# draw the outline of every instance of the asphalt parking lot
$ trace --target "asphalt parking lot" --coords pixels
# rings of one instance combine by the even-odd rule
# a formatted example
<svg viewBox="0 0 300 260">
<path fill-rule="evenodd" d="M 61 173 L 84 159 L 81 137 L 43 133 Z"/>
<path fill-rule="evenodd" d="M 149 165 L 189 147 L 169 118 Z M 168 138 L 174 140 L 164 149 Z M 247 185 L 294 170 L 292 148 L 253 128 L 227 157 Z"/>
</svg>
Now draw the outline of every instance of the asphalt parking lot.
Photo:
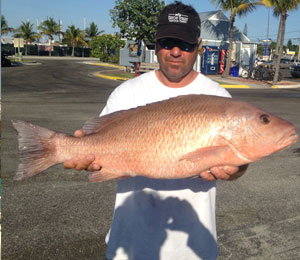
<svg viewBox="0 0 300 260">
<path fill-rule="evenodd" d="M 116 181 L 88 184 L 86 172 L 79 173 L 73 170 L 64 170 L 61 165 L 50 168 L 47 172 L 18 183 L 13 179 L 17 164 L 17 143 L 16 134 L 9 120 L 16 119 L 25 120 L 48 128 L 72 134 L 74 130 L 80 128 L 87 119 L 98 115 L 110 93 L 121 82 L 102 79 L 94 76 L 95 72 L 100 71 L 99 67 L 85 64 L 77 60 L 41 60 L 39 65 L 2 68 L 2 224 L 2 260 L 72 259 L 103 260 L 105 253 L 104 238 L 110 225 L 114 201 Z M 294 146 L 258 162 L 251 164 L 246 174 L 235 182 L 217 181 L 217 226 L 220 259 L 281 260 L 300 260 L 300 206 L 299 202 L 300 192 L 300 142 L 298 141 Z M 294 123 L 300 135 L 300 89 L 267 89 L 229 89 L 233 97 L 245 100 L 261 107 Z M 102 67 L 101 70 L 111 69 Z"/>
</svg>

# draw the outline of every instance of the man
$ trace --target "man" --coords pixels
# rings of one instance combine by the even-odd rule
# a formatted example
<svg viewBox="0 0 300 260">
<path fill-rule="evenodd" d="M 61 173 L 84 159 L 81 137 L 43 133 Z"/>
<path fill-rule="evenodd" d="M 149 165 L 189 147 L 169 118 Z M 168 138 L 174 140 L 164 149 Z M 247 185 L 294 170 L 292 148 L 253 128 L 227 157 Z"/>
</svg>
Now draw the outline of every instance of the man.
<svg viewBox="0 0 300 260">
<path fill-rule="evenodd" d="M 243 174 L 244 170 L 229 166 L 227 167 L 216 167 L 208 171 L 199 173 L 200 178 L 168 180 L 158 180 L 141 177 L 130 178 L 119 181 L 117 191 L 114 214 L 110 231 L 106 238 L 107 246 L 107 258 L 112 259 L 157 260 L 155 259 L 172 260 L 217 259 L 217 252 L 215 214 L 215 179 L 234 179 Z M 200 46 L 200 17 L 193 8 L 176 1 L 176 2 L 165 7 L 159 17 L 156 35 L 156 52 L 160 68 L 159 70 L 146 73 L 136 78 L 125 82 L 115 89 L 109 98 L 101 115 L 135 107 L 181 95 L 192 94 L 203 94 L 230 97 L 229 93 L 215 82 L 192 69 L 198 54 L 198 50 Z M 88 158 L 66 162 L 64 167 L 79 169 L 98 170 L 102 167 L 94 160 L 94 155 L 89 155 Z M 82 136 L 82 131 L 75 132 L 75 136 Z"/>
</svg>

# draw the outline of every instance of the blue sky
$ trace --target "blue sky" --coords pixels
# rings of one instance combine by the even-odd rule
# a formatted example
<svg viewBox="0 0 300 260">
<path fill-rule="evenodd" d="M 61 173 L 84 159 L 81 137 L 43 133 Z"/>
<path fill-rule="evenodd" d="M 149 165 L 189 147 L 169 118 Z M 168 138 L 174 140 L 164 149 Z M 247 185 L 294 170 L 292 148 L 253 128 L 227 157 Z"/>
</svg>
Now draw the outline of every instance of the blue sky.
<svg viewBox="0 0 300 260">
<path fill-rule="evenodd" d="M 63 30 L 73 24 L 77 27 L 83 29 L 84 23 L 84 16 L 86 20 L 87 27 L 91 22 L 95 22 L 100 30 L 104 30 L 107 33 L 113 33 L 118 31 L 118 28 L 112 28 L 111 18 L 108 11 L 113 8 L 115 4 L 115 0 L 52 0 L 48 1 L 36 0 L 2 0 L 1 14 L 5 16 L 9 26 L 16 28 L 24 21 L 28 20 L 32 23 L 36 24 L 37 20 L 40 22 L 48 17 L 52 17 L 57 21 L 62 19 Z M 264 7 L 258 7 L 256 11 L 236 20 L 235 24 L 242 32 L 246 23 L 248 30 L 248 37 L 253 41 L 260 39 L 266 38 L 267 30 L 268 10 Z M 300 38 L 300 8 L 299 10 L 291 12 L 287 20 L 285 40 L 292 39 L 294 45 L 300 41 L 292 38 Z M 202 12 L 216 10 L 215 5 L 211 4 L 209 0 L 183 0 L 182 2 L 192 5 L 198 12 Z M 279 19 L 273 17 L 271 12 L 270 19 L 269 35 L 275 42 L 278 28 Z M 174 1 L 166 0 L 166 5 Z M 230 14 L 224 13 L 228 16 Z"/>
</svg>

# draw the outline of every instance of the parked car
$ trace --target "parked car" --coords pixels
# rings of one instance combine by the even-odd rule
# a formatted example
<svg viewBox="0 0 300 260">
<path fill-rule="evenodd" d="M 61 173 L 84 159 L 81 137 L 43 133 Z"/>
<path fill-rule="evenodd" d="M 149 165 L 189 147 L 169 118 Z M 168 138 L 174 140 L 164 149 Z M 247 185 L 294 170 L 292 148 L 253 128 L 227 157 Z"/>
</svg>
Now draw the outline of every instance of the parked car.
<svg viewBox="0 0 300 260">
<path fill-rule="evenodd" d="M 288 69 L 292 64 L 291 60 L 287 59 L 281 59 L 280 62 L 280 69 Z"/>
<path fill-rule="evenodd" d="M 298 65 L 294 65 L 290 66 L 290 72 L 293 78 L 294 77 L 300 77 L 300 64 Z"/>
<path fill-rule="evenodd" d="M 272 60 L 268 60 L 270 61 L 264 61 L 259 65 L 264 65 L 268 67 L 271 66 L 272 66 Z"/>
<path fill-rule="evenodd" d="M 9 55 L 5 53 L 2 52 L 1 55 L 1 67 L 10 67 L 11 65 L 11 61 L 7 58 Z"/>
<path fill-rule="evenodd" d="M 300 65 L 300 60 L 293 60 L 293 65 Z"/>
<path fill-rule="evenodd" d="M 255 66 L 258 66 L 265 63 L 268 63 L 269 61 L 263 59 L 257 58 L 256 58 L 255 62 Z"/>
</svg>

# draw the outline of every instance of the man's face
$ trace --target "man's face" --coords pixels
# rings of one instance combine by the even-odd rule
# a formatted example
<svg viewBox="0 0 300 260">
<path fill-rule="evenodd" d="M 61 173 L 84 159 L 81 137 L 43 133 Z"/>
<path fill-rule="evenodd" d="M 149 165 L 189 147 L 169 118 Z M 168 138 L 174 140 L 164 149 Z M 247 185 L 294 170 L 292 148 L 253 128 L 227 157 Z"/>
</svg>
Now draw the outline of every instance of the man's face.
<svg viewBox="0 0 300 260">
<path fill-rule="evenodd" d="M 198 48 L 200 44 L 191 45 L 178 39 L 169 38 L 165 38 L 157 41 L 156 46 L 156 52 L 161 72 L 167 77 L 169 81 L 178 82 L 191 72 L 198 53 Z"/>
</svg>

